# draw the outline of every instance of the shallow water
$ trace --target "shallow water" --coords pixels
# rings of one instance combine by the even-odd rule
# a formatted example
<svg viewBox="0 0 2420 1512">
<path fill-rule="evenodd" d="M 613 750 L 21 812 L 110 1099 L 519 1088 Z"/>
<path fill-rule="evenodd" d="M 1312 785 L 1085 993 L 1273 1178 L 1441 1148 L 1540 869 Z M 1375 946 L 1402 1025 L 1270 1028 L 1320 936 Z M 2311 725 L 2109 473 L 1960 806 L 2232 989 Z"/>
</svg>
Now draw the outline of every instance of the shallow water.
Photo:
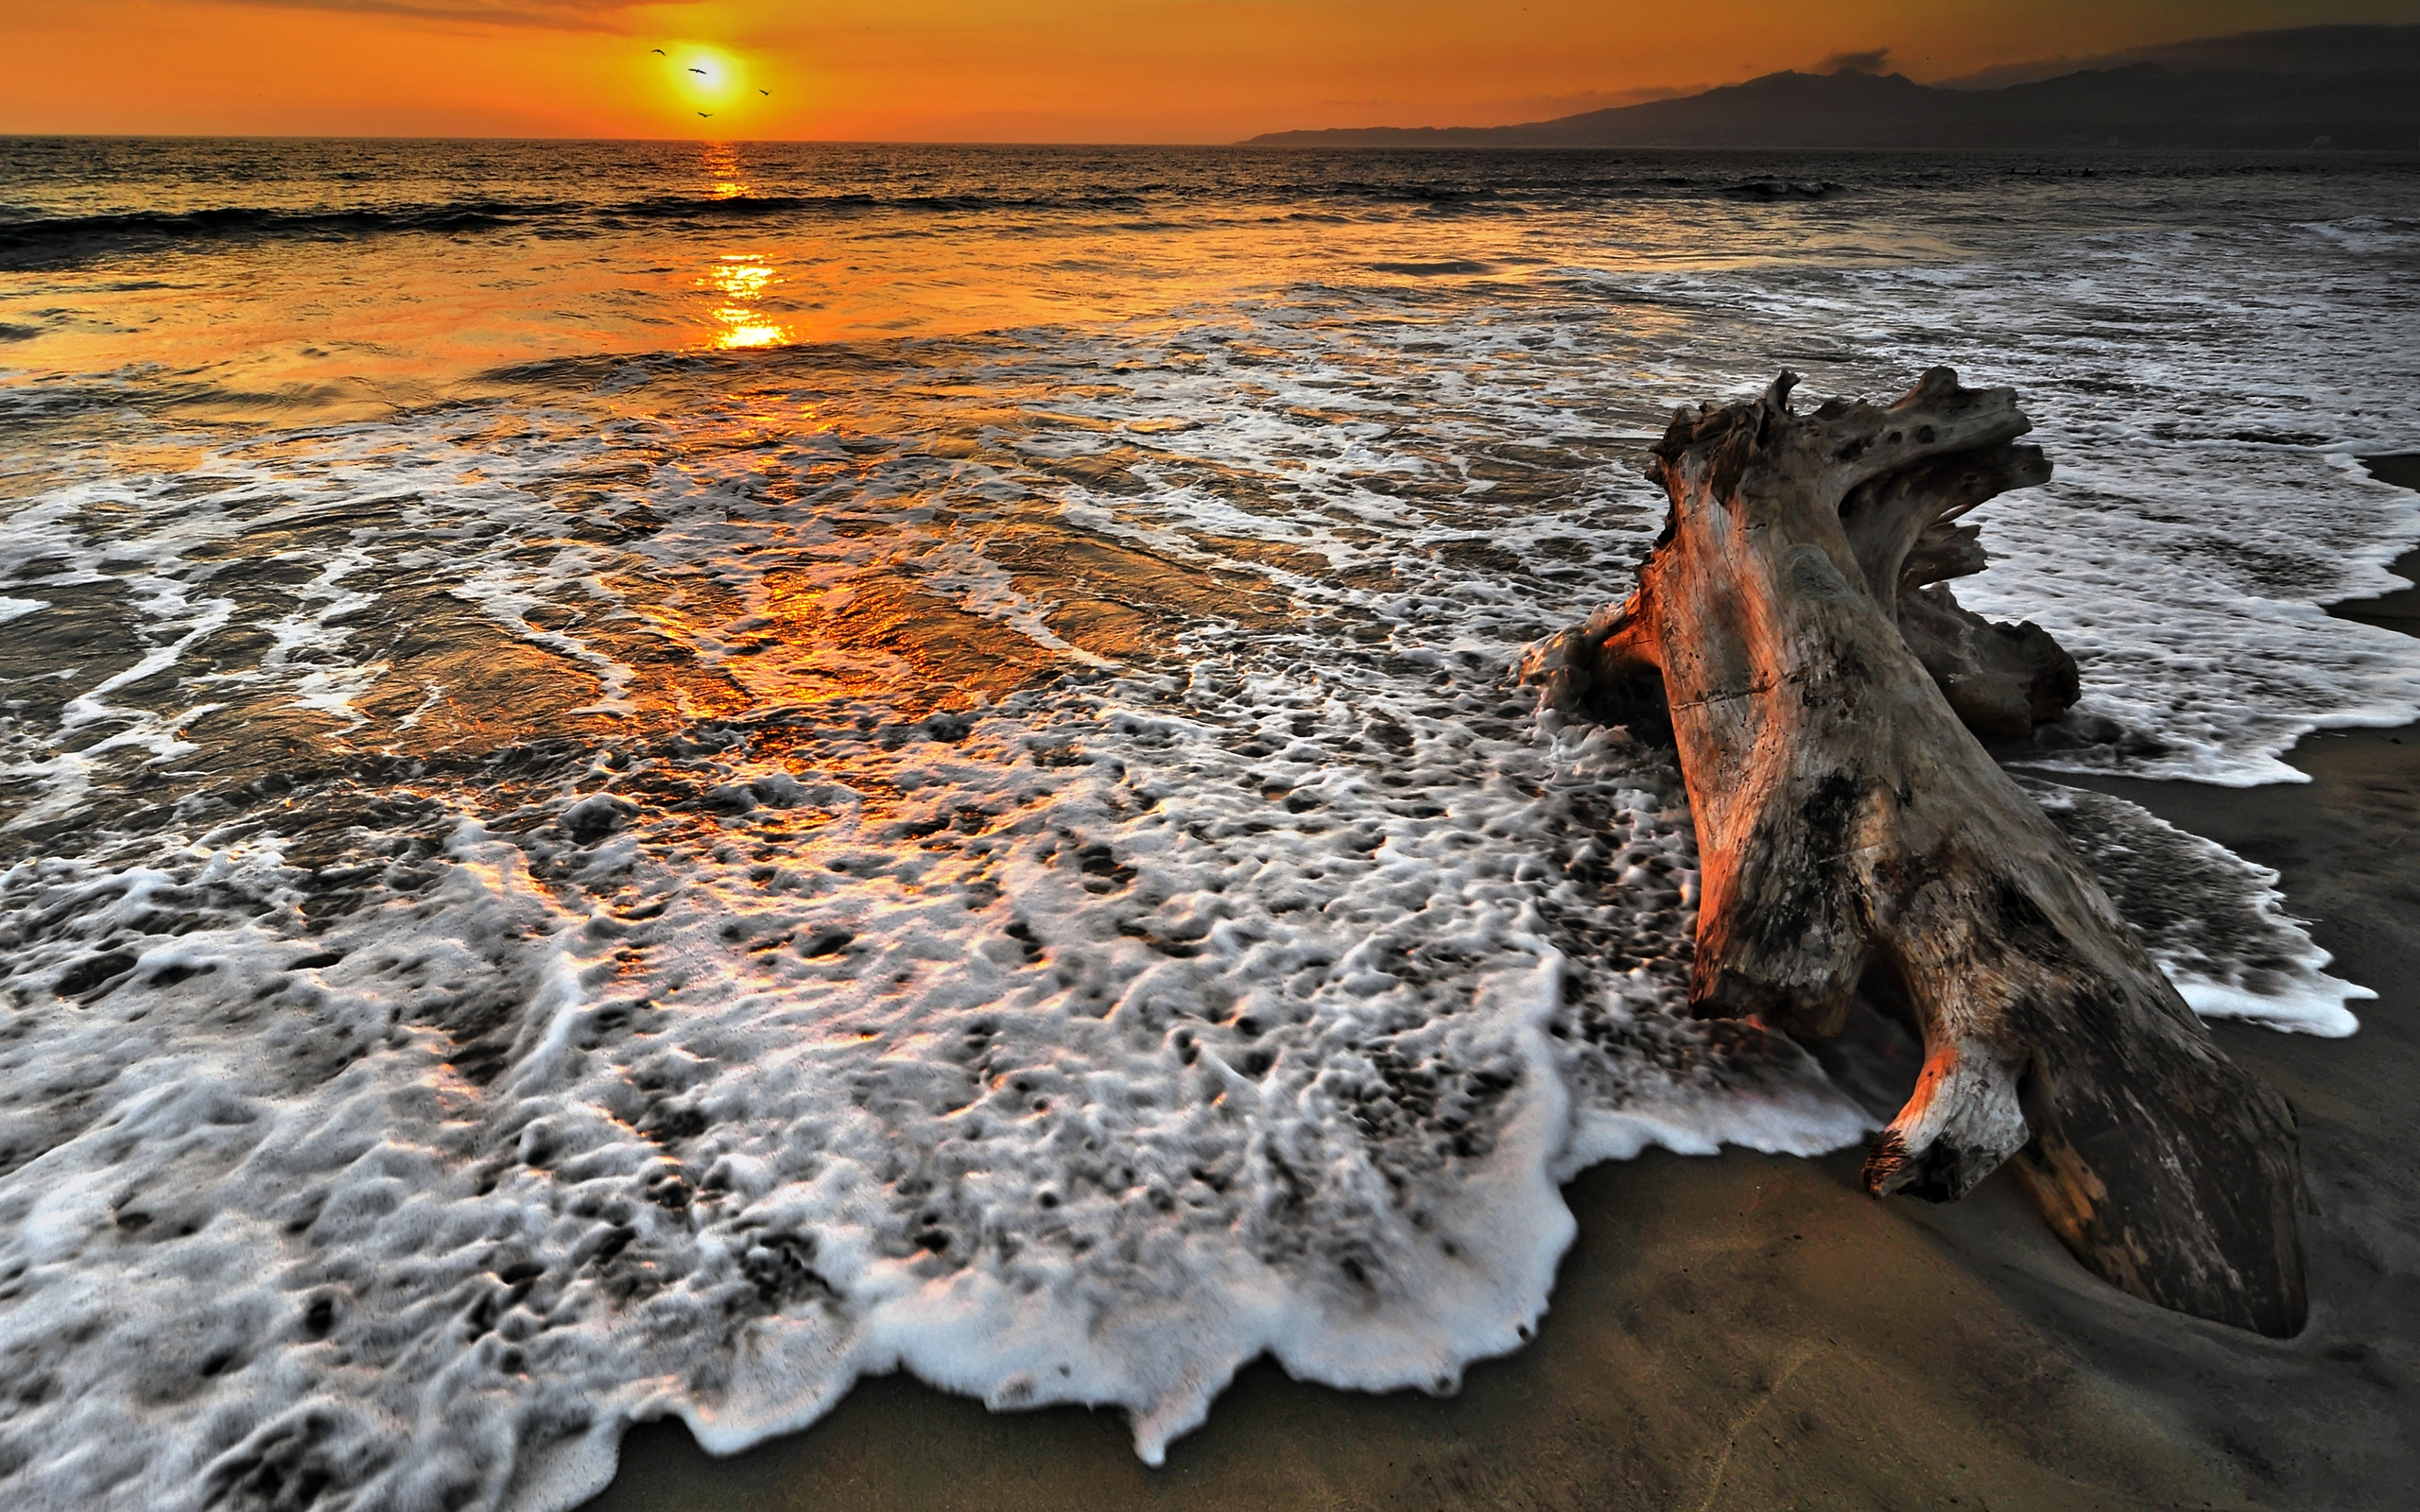
<svg viewBox="0 0 2420 1512">
<path fill-rule="evenodd" d="M 1695 862 L 1669 757 L 1613 730 L 1544 732 L 1502 676 L 1521 644 L 1622 590 L 1662 511 L 1635 467 L 1669 406 L 1805 371 L 1809 392 L 1893 393 L 1931 361 L 2018 387 L 2061 475 L 1981 512 L 1998 564 L 1961 596 L 2048 626 L 2083 660 L 2087 702 L 2043 764 L 2251 783 L 2307 729 L 2420 713 L 2413 643 L 2318 609 L 2384 586 L 2420 515 L 2350 459 L 2412 446 L 2414 163 L 2373 160 L 1458 155 L 577 146 L 0 144 L 0 1349 L 26 1387 L 0 1424 L 0 1479 L 52 1505 L 567 1505 L 603 1482 L 623 1422 L 678 1412 L 718 1449 L 812 1420 L 860 1374 L 900 1367 L 1005 1407 L 1070 1400 L 1126 1406 L 1150 1459 L 1256 1354 L 1339 1385 L 1451 1388 L 1464 1364 L 1528 1336 L 1571 1228 L 1555 1180 L 1648 1146 L 1820 1151 L 1860 1137 L 1872 1116 L 1786 1039 L 1683 1017 Z M 2111 799 L 2042 789 L 2197 1008 L 2345 1034 L 2347 996 L 2256 869 Z"/>
</svg>

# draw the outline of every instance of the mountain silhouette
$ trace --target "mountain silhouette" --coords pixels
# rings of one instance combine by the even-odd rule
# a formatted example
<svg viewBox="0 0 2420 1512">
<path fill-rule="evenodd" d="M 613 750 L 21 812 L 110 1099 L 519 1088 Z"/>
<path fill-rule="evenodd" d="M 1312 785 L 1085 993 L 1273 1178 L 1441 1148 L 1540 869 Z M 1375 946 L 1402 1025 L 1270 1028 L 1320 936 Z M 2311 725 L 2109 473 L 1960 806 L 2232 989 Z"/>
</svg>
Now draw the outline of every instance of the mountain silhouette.
<svg viewBox="0 0 2420 1512">
<path fill-rule="evenodd" d="M 2408 148 L 2420 146 L 2420 26 L 2318 27 L 2205 40 L 2158 50 L 2183 67 L 2148 60 L 1995 87 L 1927 86 L 1903 77 L 1844 68 L 1828 74 L 1783 72 L 1690 95 L 1528 124 L 1489 128 L 1369 128 L 1274 132 L 1250 139 L 1262 146 L 1384 146 L 1856 148 L 2122 146 L 2188 148 Z M 2238 60 L 2274 56 L 2282 67 L 2233 66 Z M 2188 66 L 2205 57 L 2232 66 Z"/>
</svg>

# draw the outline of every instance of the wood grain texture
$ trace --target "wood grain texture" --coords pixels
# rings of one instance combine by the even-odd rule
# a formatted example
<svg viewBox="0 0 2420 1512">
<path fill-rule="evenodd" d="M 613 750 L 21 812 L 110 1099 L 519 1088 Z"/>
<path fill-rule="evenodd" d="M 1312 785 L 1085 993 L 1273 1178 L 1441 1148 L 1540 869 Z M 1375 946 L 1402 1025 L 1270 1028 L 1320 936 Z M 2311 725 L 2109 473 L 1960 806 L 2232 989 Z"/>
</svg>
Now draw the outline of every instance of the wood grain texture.
<svg viewBox="0 0 2420 1512">
<path fill-rule="evenodd" d="M 1976 531 L 1956 522 L 1989 498 L 2049 476 L 2012 391 L 1965 389 L 1940 368 L 1889 407 L 1836 401 L 1794 415 L 1787 372 L 1757 401 L 1677 414 L 1651 465 L 1672 500 L 1668 525 L 1627 601 L 1532 647 L 1520 672 L 1563 714 L 1668 721 L 1694 813 L 1703 878 L 1691 1005 L 1702 1016 L 1753 1016 L 1800 1036 L 1837 1034 L 1858 992 L 1921 1030 L 1928 1057 L 1914 1095 L 1876 1142 L 1864 1173 L 1870 1191 L 1953 1201 L 2007 1161 L 2074 1255 L 2125 1291 L 2170 1308 L 2275 1335 L 2297 1332 L 2307 1312 L 2296 1212 L 2306 1203 L 2290 1109 L 2221 1055 L 2064 840 L 1976 738 L 2021 735 L 2074 702 L 2075 663 L 2036 626 L 1994 626 L 1960 608 L 1943 583 L 1986 564 Z"/>
</svg>

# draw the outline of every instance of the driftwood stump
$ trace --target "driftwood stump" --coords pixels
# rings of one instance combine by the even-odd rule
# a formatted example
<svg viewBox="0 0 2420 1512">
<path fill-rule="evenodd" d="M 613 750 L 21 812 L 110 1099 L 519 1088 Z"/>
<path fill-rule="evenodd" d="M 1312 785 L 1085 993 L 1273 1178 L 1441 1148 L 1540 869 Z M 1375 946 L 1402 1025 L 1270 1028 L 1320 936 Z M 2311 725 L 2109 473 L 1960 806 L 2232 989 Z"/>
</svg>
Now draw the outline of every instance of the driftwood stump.
<svg viewBox="0 0 2420 1512">
<path fill-rule="evenodd" d="M 1997 492 L 2048 480 L 2041 451 L 2012 443 L 2031 428 L 2009 389 L 1967 390 L 1938 368 L 1889 408 L 1835 401 L 1795 416 L 1786 372 L 1759 401 L 1677 414 L 1649 471 L 1670 493 L 1669 520 L 1627 601 L 1532 647 L 1520 670 L 1552 706 L 1575 714 L 1659 711 L 1668 720 L 1694 814 L 1703 880 L 1691 1005 L 1703 1016 L 1754 1016 L 1796 1035 L 1838 1034 L 1857 993 L 1920 1030 L 1927 1055 L 1915 1093 L 1876 1142 L 1864 1171 L 1869 1191 L 1954 1201 L 2005 1161 L 2077 1259 L 2127 1292 L 2164 1306 L 2278 1336 L 2299 1330 L 2307 1310 L 2296 1211 L 2305 1205 L 2293 1121 L 2284 1101 L 2230 1062 L 2136 941 L 2079 858 L 1976 738 L 2021 735 L 2076 699 L 2075 663 L 2039 627 L 1994 626 L 1961 609 L 1942 582 L 1983 568 L 1977 532 L 1957 519 Z"/>
</svg>

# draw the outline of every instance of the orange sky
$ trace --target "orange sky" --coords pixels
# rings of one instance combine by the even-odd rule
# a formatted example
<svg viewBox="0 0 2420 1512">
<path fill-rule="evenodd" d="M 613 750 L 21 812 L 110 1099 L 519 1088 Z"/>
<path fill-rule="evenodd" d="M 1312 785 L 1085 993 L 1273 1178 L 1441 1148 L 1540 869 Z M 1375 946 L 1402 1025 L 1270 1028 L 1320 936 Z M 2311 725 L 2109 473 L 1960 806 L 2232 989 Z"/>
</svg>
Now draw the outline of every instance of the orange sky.
<svg viewBox="0 0 2420 1512">
<path fill-rule="evenodd" d="M 584 0 L 0 0 L 0 132 L 489 135 L 1066 141 L 1226 141 L 1270 129 L 1347 125 L 1498 124 L 1627 102 L 1626 91 L 1732 81 L 1782 68 L 1814 68 L 1831 54 L 1889 46 L 1893 66 L 1925 80 L 2036 57 L 2082 56 L 2181 37 L 2331 21 L 2420 22 L 2420 0 L 1880 0 L 1854 7 L 1795 0 L 737 0 L 649 4 Z M 725 76 L 710 87 L 684 69 L 700 63 Z"/>
</svg>

